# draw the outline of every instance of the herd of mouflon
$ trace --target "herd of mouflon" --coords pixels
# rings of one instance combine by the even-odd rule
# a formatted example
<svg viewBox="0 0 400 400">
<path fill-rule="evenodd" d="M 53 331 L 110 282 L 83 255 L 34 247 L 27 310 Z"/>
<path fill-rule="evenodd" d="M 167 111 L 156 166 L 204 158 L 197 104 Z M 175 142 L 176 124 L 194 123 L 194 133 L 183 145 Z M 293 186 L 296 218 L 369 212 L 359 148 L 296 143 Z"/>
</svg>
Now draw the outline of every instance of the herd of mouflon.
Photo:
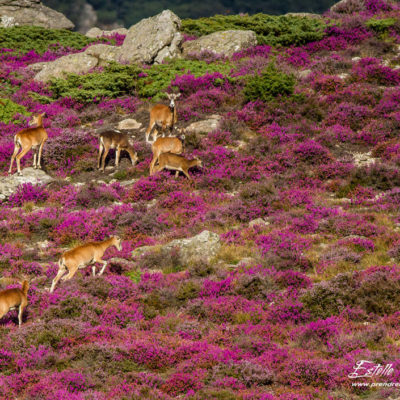
<svg viewBox="0 0 400 400">
<path fill-rule="evenodd" d="M 171 136 L 177 121 L 177 113 L 175 101 L 181 94 L 166 94 L 170 101 L 169 105 L 157 104 L 150 108 L 150 121 L 145 138 L 147 143 L 151 143 L 153 156 L 150 165 L 150 175 L 165 169 L 176 171 L 175 178 L 181 171 L 190 181 L 189 169 L 196 166 L 201 167 L 202 163 L 199 158 L 188 159 L 181 155 L 184 150 L 184 143 L 180 138 L 172 136 L 165 137 L 165 131 L 168 130 Z M 107 262 L 101 259 L 108 247 L 114 246 L 121 251 L 121 238 L 114 236 L 105 241 L 97 242 L 88 242 L 63 253 L 59 261 L 59 270 L 51 285 L 50 292 L 54 291 L 57 282 L 71 279 L 79 269 L 92 265 L 93 276 L 97 275 L 95 263 L 104 264 L 98 275 L 103 275 Z M 41 169 L 41 159 L 43 147 L 48 137 L 47 133 L 43 126 L 43 119 L 46 113 L 34 114 L 30 123 L 30 127 L 19 131 L 14 137 L 14 151 L 11 158 L 9 173 L 12 173 L 13 164 L 16 159 L 18 175 L 21 175 L 21 158 L 33 149 L 33 167 Z M 113 129 L 104 131 L 98 134 L 99 140 L 99 147 L 97 168 L 104 172 L 106 158 L 110 149 L 115 149 L 115 167 L 119 166 L 120 153 L 124 150 L 128 152 L 133 167 L 138 159 L 137 154 L 134 150 L 132 138 L 127 134 Z M 8 289 L 0 292 L 0 319 L 11 310 L 18 308 L 19 312 L 18 317 L 21 326 L 23 312 L 28 303 L 27 295 L 29 287 L 29 281 L 23 280 L 21 289 Z M 157 128 L 162 130 L 162 137 L 158 137 L 158 132 Z M 153 141 L 149 142 L 149 135 L 152 134 Z"/>
</svg>

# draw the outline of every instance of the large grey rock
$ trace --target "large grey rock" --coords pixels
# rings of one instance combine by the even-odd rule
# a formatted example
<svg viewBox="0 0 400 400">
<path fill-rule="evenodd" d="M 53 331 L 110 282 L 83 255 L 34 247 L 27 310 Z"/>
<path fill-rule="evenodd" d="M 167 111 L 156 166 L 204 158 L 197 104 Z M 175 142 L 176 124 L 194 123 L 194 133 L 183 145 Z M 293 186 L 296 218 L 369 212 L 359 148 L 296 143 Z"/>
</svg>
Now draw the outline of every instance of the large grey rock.
<svg viewBox="0 0 400 400">
<path fill-rule="evenodd" d="M 64 29 L 74 29 L 74 24 L 62 14 L 45 6 L 38 0 L 0 0 L 0 26 L 8 27 L 20 25 L 27 25 L 40 26 L 45 28 Z"/>
<path fill-rule="evenodd" d="M 88 55 L 83 52 L 69 55 L 61 57 L 54 61 L 43 64 L 41 64 L 42 68 L 41 71 L 36 74 L 34 78 L 37 81 L 42 82 L 46 82 L 53 78 L 63 78 L 69 73 L 82 74 L 87 73 L 93 68 L 99 64 L 98 58 Z M 35 70 L 36 66 L 34 63 L 31 68 Z"/>
<path fill-rule="evenodd" d="M 136 130 L 142 127 L 142 123 L 141 123 L 134 119 L 124 119 L 118 123 L 117 129 L 124 130 Z"/>
<path fill-rule="evenodd" d="M 227 31 L 220 31 L 204 36 L 192 41 L 188 41 L 183 44 L 183 55 L 187 56 L 194 53 L 200 53 L 203 51 L 209 51 L 218 54 L 222 54 L 228 56 L 232 56 L 234 53 L 256 45 L 257 44 L 257 40 L 255 32 L 248 30 L 247 31 L 241 30 L 231 30 Z"/>
<path fill-rule="evenodd" d="M 201 260 L 209 261 L 216 256 L 221 246 L 220 237 L 218 234 L 206 230 L 191 238 L 179 239 L 174 240 L 159 248 L 159 246 L 145 246 L 135 249 L 132 254 L 133 257 L 137 257 L 152 251 L 157 248 L 161 251 L 170 251 L 178 248 L 180 257 L 184 263 L 189 263 Z"/>
<path fill-rule="evenodd" d="M 221 119 L 221 116 L 217 115 L 212 115 L 209 119 L 195 122 L 189 125 L 186 129 L 187 132 L 192 133 L 209 133 L 217 129 L 219 123 Z"/>
<path fill-rule="evenodd" d="M 331 5 L 330 11 L 332 12 L 344 14 L 351 14 L 355 12 L 359 12 L 364 10 L 365 6 L 364 1 L 360 0 L 342 0 L 337 3 L 332 6 Z"/>
<path fill-rule="evenodd" d="M 94 27 L 87 31 L 85 35 L 90 38 L 95 38 L 105 36 L 111 36 L 117 33 L 118 34 L 123 35 L 127 35 L 128 31 L 128 29 L 124 28 L 119 28 L 112 30 L 108 31 L 106 30 L 102 30 L 98 27 Z"/>
<path fill-rule="evenodd" d="M 52 181 L 53 178 L 40 169 L 36 169 L 29 167 L 21 170 L 22 174 L 21 176 L 16 174 L 3 177 L 0 177 L 0 200 L 4 200 L 6 199 L 17 190 L 18 186 L 23 184 L 30 183 L 34 185 L 39 184 L 46 184 Z"/>
<path fill-rule="evenodd" d="M 296 13 L 292 12 L 294 13 L 289 13 L 285 14 L 285 16 L 292 17 L 307 18 L 318 19 L 322 19 L 322 15 L 318 14 L 310 13 L 303 12 L 305 13 Z"/>
<path fill-rule="evenodd" d="M 254 228 L 252 227 L 258 226 L 262 228 L 266 227 L 266 226 L 270 225 L 270 222 L 265 220 L 261 218 L 256 218 L 258 219 L 251 220 L 249 223 L 249 227 Z"/>
<path fill-rule="evenodd" d="M 305 79 L 311 76 L 309 75 L 312 75 L 312 70 L 310 69 L 304 69 L 306 70 L 301 70 L 297 72 L 297 74 L 298 78 L 303 79 Z"/>
<path fill-rule="evenodd" d="M 181 25 L 181 19 L 169 10 L 164 10 L 163 12 L 155 16 L 142 20 L 130 28 L 121 48 L 120 61 L 127 63 L 145 63 L 150 64 L 154 62 L 160 63 L 167 57 L 178 57 L 180 54 L 180 46 L 184 36 L 179 32 Z"/>
<path fill-rule="evenodd" d="M 110 61 L 117 61 L 119 54 L 119 48 L 115 46 L 108 45 L 102 44 L 97 44 L 88 47 L 85 51 L 84 54 L 97 58 L 98 62 L 97 66 L 103 66 L 107 65 Z"/>
</svg>

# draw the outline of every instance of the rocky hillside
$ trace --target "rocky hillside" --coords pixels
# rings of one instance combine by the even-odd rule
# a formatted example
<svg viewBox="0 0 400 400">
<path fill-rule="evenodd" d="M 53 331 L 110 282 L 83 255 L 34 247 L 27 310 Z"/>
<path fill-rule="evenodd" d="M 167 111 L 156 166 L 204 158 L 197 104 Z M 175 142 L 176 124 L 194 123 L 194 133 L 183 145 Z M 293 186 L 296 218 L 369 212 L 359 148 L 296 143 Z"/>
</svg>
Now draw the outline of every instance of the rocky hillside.
<svg viewBox="0 0 400 400">
<path fill-rule="evenodd" d="M 67 31 L 25 26 L 0 29 L 0 130 L 0 193 L 0 288 L 19 287 L 22 278 L 30 279 L 29 302 L 20 329 L 16 310 L 0 319 L 0 399 L 57 400 L 161 399 L 226 400 L 396 399 L 400 382 L 399 340 L 400 336 L 400 138 L 400 9 L 398 4 L 382 0 L 345 0 L 321 17 L 234 16 L 182 21 L 168 11 L 132 28 L 127 33 L 109 32 L 93 38 Z M 177 134 L 185 133 L 185 157 L 202 159 L 203 167 L 189 170 L 192 180 L 168 170 L 149 176 L 152 147 L 144 142 L 151 103 L 168 104 L 165 93 L 179 93 Z M 71 280 L 60 281 L 53 293 L 48 293 L 62 253 L 82 243 L 106 239 L 114 234 L 122 237 L 122 250 L 108 249 L 103 258 L 109 262 L 102 276 L 92 276 L 90 267 L 81 270 Z M 47 113 L 43 123 L 48 135 L 42 158 L 43 172 L 32 168 L 32 151 L 22 158 L 22 176 L 7 173 L 14 147 L 13 136 L 27 125 L 33 113 Z M 98 134 L 115 127 L 133 138 L 139 161 L 134 167 L 124 152 L 119 168 L 114 168 L 114 151 L 110 151 L 104 173 L 97 170 Z M 144 41 L 154 38 L 159 47 L 143 52 L 135 32 L 142 32 Z M 356 377 L 379 364 L 387 369 L 385 374 Z M 162 31 L 164 43 L 157 39 Z"/>
</svg>

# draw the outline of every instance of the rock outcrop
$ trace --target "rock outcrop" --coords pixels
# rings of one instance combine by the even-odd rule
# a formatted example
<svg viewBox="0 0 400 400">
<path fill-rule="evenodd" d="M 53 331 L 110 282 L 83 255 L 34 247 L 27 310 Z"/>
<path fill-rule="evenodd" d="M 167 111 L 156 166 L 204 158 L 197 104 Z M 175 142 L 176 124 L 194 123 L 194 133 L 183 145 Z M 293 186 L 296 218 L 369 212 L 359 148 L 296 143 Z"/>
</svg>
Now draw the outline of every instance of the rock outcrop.
<svg viewBox="0 0 400 400">
<path fill-rule="evenodd" d="M 195 122 L 190 124 L 185 130 L 189 133 L 209 133 L 217 129 L 219 123 L 221 119 L 221 116 L 217 115 L 212 115 L 209 119 Z"/>
<path fill-rule="evenodd" d="M 45 28 L 64 29 L 74 29 L 74 24 L 62 14 L 43 5 L 40 0 L 0 0 L 0 26 L 7 27 L 22 25 L 40 26 Z"/>
<path fill-rule="evenodd" d="M 290 17 L 310 18 L 315 19 L 322 19 L 322 15 L 313 13 L 305 13 L 307 12 L 301 13 L 302 12 L 298 13 L 292 12 L 293 13 L 289 13 L 285 14 L 285 16 Z"/>
<path fill-rule="evenodd" d="M 122 130 L 136 130 L 141 128 L 142 127 L 142 123 L 134 119 L 124 119 L 118 123 L 117 129 Z"/>
<path fill-rule="evenodd" d="M 126 35 L 127 35 L 128 31 L 128 29 L 124 28 L 119 28 L 112 30 L 106 31 L 108 30 L 102 30 L 98 27 L 94 27 L 87 31 L 85 35 L 90 38 L 94 38 L 106 36 L 111 36 L 115 34 Z"/>
<path fill-rule="evenodd" d="M 332 6 L 331 5 L 330 11 L 333 12 L 343 14 L 351 14 L 355 12 L 359 12 L 364 10 L 365 6 L 363 1 L 346 0 L 342 0 L 337 3 Z"/>
<path fill-rule="evenodd" d="M 220 31 L 204 36 L 192 41 L 188 41 L 183 44 L 183 57 L 192 54 L 200 53 L 203 51 L 208 51 L 217 54 L 222 54 L 229 57 L 233 55 L 234 53 L 256 45 L 257 44 L 257 40 L 255 32 L 248 30 L 247 31 L 241 30 L 230 30 L 228 31 Z"/>
<path fill-rule="evenodd" d="M 216 256 L 221 246 L 220 237 L 218 234 L 206 230 L 191 238 L 179 239 L 174 240 L 161 247 L 161 252 L 167 252 L 174 249 L 178 249 L 182 262 L 187 263 L 192 263 L 200 260 L 209 261 Z M 134 250 L 132 254 L 133 257 L 138 257 L 146 253 L 150 253 L 159 246 L 144 246 Z"/>
<path fill-rule="evenodd" d="M 86 73 L 99 64 L 99 59 L 84 52 L 64 56 L 52 62 L 42 63 L 38 66 L 34 64 L 30 67 L 34 70 L 39 67 L 42 69 L 37 73 L 34 79 L 41 82 L 46 82 L 53 78 L 64 78 L 69 73 L 75 73 L 77 74 Z"/>
<path fill-rule="evenodd" d="M 119 48 L 115 46 L 102 44 L 97 44 L 88 47 L 83 54 L 93 57 L 97 58 L 97 66 L 106 66 L 109 62 L 117 60 L 119 55 Z"/>
<path fill-rule="evenodd" d="M 149 64 L 156 63 L 160 63 L 167 57 L 178 57 L 180 54 L 180 48 L 183 38 L 180 31 L 181 21 L 179 17 L 169 10 L 164 10 L 163 12 L 155 16 L 148 18 L 142 20 L 130 28 L 121 48 L 120 61 L 127 63 L 145 63 Z"/>
<path fill-rule="evenodd" d="M 46 184 L 52 181 L 53 178 L 40 169 L 36 169 L 30 167 L 22 169 L 22 175 L 20 176 L 16 174 L 3 177 L 0 178 L 0 200 L 4 200 L 14 193 L 18 187 L 23 184 L 30 183 L 34 185 L 39 184 Z"/>
<path fill-rule="evenodd" d="M 46 82 L 53 78 L 64 78 L 68 73 L 83 74 L 87 73 L 96 66 L 106 66 L 109 62 L 117 60 L 119 55 L 119 47 L 102 44 L 97 44 L 88 47 L 84 52 L 67 55 L 50 62 L 41 62 L 29 65 L 29 68 L 37 73 L 34 78 L 37 81 Z"/>
</svg>

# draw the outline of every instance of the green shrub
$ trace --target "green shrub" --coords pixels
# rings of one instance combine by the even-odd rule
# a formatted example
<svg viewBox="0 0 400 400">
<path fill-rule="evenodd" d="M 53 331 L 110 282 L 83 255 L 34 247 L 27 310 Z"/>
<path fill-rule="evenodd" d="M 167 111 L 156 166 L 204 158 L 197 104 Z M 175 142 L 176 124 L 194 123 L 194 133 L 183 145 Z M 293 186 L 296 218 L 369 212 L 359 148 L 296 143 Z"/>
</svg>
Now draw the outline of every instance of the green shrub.
<svg viewBox="0 0 400 400">
<path fill-rule="evenodd" d="M 66 79 L 52 79 L 50 86 L 54 99 L 61 97 L 70 97 L 81 102 L 91 102 L 95 99 L 99 100 L 104 97 L 116 98 L 127 94 L 131 94 L 136 88 L 138 76 L 140 69 L 137 65 L 120 65 L 116 63 L 112 63 L 101 72 L 96 72 L 85 75 L 70 74 Z"/>
<path fill-rule="evenodd" d="M 222 15 L 217 15 L 209 18 L 191 19 L 186 19 L 182 21 L 182 29 L 185 33 L 200 36 L 209 34 L 217 31 L 232 30 L 253 30 L 257 35 L 258 44 L 266 44 L 274 46 L 279 46 L 302 45 L 309 42 L 322 39 L 326 25 L 322 20 L 317 19 L 292 16 L 272 16 L 260 13 L 251 16 L 247 15 L 243 16 L 237 15 L 226 16 Z"/>
<path fill-rule="evenodd" d="M 388 31 L 388 29 L 395 26 L 397 21 L 395 18 L 390 18 L 380 19 L 372 18 L 366 22 L 366 26 L 370 29 L 378 33 L 384 33 Z"/>
<path fill-rule="evenodd" d="M 293 92 L 295 83 L 295 79 L 293 75 L 288 75 L 279 71 L 273 63 L 271 63 L 262 71 L 261 76 L 257 74 L 249 78 L 244 88 L 244 96 L 247 101 L 252 101 L 261 100 L 266 102 L 271 100 L 279 95 L 291 95 Z"/>
<path fill-rule="evenodd" d="M 176 294 L 176 298 L 181 301 L 184 302 L 187 300 L 197 298 L 200 291 L 200 287 L 198 283 L 192 281 L 188 281 L 183 283 L 179 286 L 179 287 Z"/>
<path fill-rule="evenodd" d="M 5 104 L 4 105 L 0 104 L 0 121 L 1 121 L 7 124 L 8 123 L 12 120 L 16 114 L 29 115 L 31 113 L 27 112 L 26 108 L 7 99 L 0 99 L 1 103 Z"/>
<path fill-rule="evenodd" d="M 119 181 L 122 181 L 127 179 L 128 175 L 126 171 L 124 170 L 122 171 L 118 171 L 114 173 L 113 178 Z"/>
<path fill-rule="evenodd" d="M 126 274 L 133 282 L 138 283 L 141 281 L 141 277 L 142 273 L 141 270 L 135 269 L 126 273 Z"/>
<path fill-rule="evenodd" d="M 2 48 L 15 49 L 24 53 L 34 50 L 38 53 L 42 54 L 47 51 L 50 45 L 55 45 L 55 47 L 67 47 L 75 49 L 80 49 L 93 42 L 98 41 L 98 39 L 91 39 L 77 32 L 73 32 L 66 30 L 52 29 L 48 29 L 36 26 L 14 26 L 16 27 L 6 28 L 0 27 L 0 42 Z"/>
</svg>

